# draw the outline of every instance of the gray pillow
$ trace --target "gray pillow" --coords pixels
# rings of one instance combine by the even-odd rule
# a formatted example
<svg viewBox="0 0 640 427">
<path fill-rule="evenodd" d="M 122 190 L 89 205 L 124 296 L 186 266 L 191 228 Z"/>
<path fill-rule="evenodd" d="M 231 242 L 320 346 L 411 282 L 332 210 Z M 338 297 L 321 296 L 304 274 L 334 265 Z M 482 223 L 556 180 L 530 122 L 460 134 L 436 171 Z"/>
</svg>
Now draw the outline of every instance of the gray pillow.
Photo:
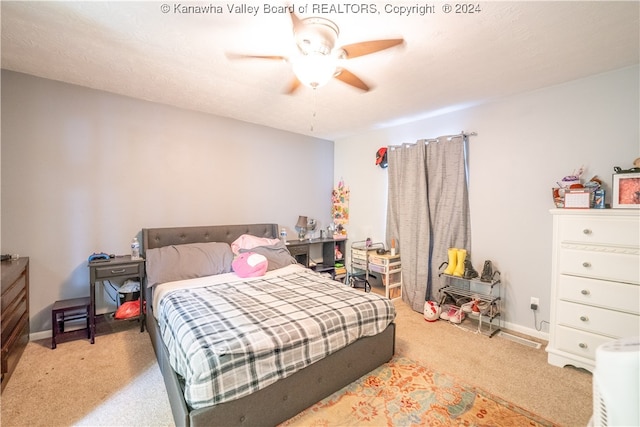
<svg viewBox="0 0 640 427">
<path fill-rule="evenodd" d="M 267 271 L 269 271 L 284 267 L 291 264 L 296 264 L 297 262 L 293 256 L 292 256 L 283 242 L 279 242 L 273 245 L 258 246 L 250 249 L 240 249 L 239 253 L 248 252 L 257 253 L 266 257 L 268 261 L 268 266 Z"/>
<path fill-rule="evenodd" d="M 156 284 L 179 280 L 195 278 L 231 272 L 231 264 L 234 257 L 229 244 L 218 242 L 208 242 L 169 246 L 147 250 L 145 254 L 146 260 L 147 286 L 151 287 Z"/>
</svg>

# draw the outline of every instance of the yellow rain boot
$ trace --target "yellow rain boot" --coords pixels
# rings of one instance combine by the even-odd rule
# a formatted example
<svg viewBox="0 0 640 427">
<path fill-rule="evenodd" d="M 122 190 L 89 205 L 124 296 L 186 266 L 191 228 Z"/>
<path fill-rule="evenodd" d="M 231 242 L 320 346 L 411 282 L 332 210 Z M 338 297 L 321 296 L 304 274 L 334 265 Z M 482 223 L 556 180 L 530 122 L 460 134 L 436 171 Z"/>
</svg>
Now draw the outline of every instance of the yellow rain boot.
<svg viewBox="0 0 640 427">
<path fill-rule="evenodd" d="M 464 273 L 464 262 L 466 258 L 467 252 L 465 249 L 457 249 L 457 262 L 456 267 L 453 273 L 453 276 L 462 277 Z"/>
<path fill-rule="evenodd" d="M 443 274 L 452 275 L 455 269 L 456 269 L 457 251 L 459 251 L 455 248 L 449 248 L 448 251 L 448 264 L 447 268 L 443 271 Z"/>
</svg>

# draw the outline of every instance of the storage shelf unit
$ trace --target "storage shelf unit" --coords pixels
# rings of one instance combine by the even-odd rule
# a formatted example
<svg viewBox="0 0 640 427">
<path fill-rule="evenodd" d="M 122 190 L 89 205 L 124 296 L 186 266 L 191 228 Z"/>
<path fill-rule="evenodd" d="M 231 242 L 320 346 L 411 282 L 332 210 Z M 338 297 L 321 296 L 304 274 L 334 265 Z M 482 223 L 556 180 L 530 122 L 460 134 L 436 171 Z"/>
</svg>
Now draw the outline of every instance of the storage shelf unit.
<svg viewBox="0 0 640 427">
<path fill-rule="evenodd" d="M 371 245 L 367 246 L 367 241 L 356 241 L 351 244 L 350 255 L 350 265 L 349 272 L 346 279 L 346 283 L 352 287 L 364 287 L 366 293 L 371 290 L 369 279 L 369 271 L 368 266 L 370 253 L 375 253 L 374 245 Z M 383 247 L 381 243 L 375 245 L 377 247 Z"/>
<path fill-rule="evenodd" d="M 391 255 L 389 253 L 381 254 L 376 253 L 380 249 L 384 249 L 384 243 L 373 243 L 366 241 L 357 241 L 351 244 L 350 259 L 350 267 L 346 282 L 353 287 L 364 287 L 367 292 L 371 291 L 371 286 L 369 280 L 371 276 L 381 277 L 382 283 L 385 288 L 385 296 L 391 299 L 400 298 L 402 295 L 402 276 L 401 259 L 399 254 Z"/>
<path fill-rule="evenodd" d="M 501 330 L 502 326 L 502 318 L 501 313 L 503 309 L 502 304 L 503 300 L 501 296 L 500 275 L 496 270 L 490 282 L 485 282 L 478 279 L 466 279 L 462 277 L 454 276 L 441 273 L 439 275 L 444 286 L 440 289 L 440 306 L 444 305 L 448 298 L 454 301 L 456 306 L 460 306 L 462 302 L 468 302 L 475 300 L 486 304 L 486 309 L 476 315 L 472 315 L 467 312 L 465 318 L 460 324 L 461 326 L 471 330 L 477 331 L 487 336 L 491 337 Z"/>
<path fill-rule="evenodd" d="M 367 267 L 369 272 L 377 273 L 382 276 L 382 282 L 385 288 L 385 296 L 391 299 L 402 298 L 402 276 L 401 259 L 399 254 L 394 255 L 386 254 L 378 254 L 374 252 L 368 255 L 368 263 Z"/>
</svg>

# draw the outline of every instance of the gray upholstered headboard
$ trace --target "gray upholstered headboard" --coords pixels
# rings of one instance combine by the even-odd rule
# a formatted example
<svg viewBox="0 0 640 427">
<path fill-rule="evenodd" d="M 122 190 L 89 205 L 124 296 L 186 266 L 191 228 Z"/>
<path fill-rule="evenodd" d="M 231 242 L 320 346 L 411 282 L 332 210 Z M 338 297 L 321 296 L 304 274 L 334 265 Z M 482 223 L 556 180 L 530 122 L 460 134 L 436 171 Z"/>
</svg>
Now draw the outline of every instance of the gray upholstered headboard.
<svg viewBox="0 0 640 427">
<path fill-rule="evenodd" d="M 243 234 L 249 234 L 260 237 L 274 238 L 278 238 L 278 224 L 247 224 L 245 225 L 226 225 L 204 226 L 175 227 L 157 228 L 147 228 L 142 230 L 143 246 L 143 254 L 148 249 L 157 248 L 172 245 L 207 242 L 226 242 L 230 244 Z"/>
</svg>

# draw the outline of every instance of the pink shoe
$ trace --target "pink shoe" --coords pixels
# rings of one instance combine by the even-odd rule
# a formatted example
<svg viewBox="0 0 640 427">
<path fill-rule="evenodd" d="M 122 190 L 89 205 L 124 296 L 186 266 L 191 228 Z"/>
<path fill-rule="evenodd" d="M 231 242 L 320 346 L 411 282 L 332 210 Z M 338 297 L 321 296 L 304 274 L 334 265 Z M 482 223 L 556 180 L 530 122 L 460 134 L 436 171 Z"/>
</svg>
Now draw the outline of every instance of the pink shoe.
<svg viewBox="0 0 640 427">
<path fill-rule="evenodd" d="M 463 310 L 457 307 L 452 307 L 454 310 L 453 314 L 449 313 L 449 321 L 453 323 L 459 324 L 460 323 L 465 319 L 465 314 Z"/>
<path fill-rule="evenodd" d="M 462 305 L 461 308 L 465 313 L 471 313 L 473 309 L 474 305 L 476 305 L 476 303 L 475 301 L 471 301 Z"/>
<path fill-rule="evenodd" d="M 443 320 L 450 320 L 450 316 L 455 313 L 455 309 L 458 309 L 455 306 L 443 305 L 441 310 L 440 317 Z"/>
</svg>

